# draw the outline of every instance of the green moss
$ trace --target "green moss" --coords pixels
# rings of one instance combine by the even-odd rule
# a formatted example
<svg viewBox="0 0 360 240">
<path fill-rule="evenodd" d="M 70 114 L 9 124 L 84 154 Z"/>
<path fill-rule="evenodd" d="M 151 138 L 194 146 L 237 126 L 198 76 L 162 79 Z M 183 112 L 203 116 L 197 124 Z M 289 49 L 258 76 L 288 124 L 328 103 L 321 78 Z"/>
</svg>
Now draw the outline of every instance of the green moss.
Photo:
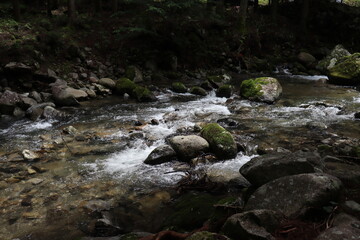
<svg viewBox="0 0 360 240">
<path fill-rule="evenodd" d="M 115 89 L 116 93 L 121 94 L 127 93 L 127 94 L 131 95 L 133 94 L 133 90 L 138 86 L 134 82 L 127 78 L 120 78 L 116 83 Z"/>
<path fill-rule="evenodd" d="M 329 70 L 330 77 L 341 79 L 350 80 L 358 78 L 358 82 L 360 82 L 360 53 L 356 53 L 349 56 L 347 56 L 341 59 L 335 66 L 330 69 Z"/>
<path fill-rule="evenodd" d="M 135 78 L 136 74 L 136 70 L 134 66 L 129 66 L 128 68 L 127 66 L 125 73 L 125 77 L 131 80 L 133 80 Z"/>
<path fill-rule="evenodd" d="M 277 80 L 267 77 L 260 77 L 262 78 L 258 78 L 245 80 L 241 83 L 240 90 L 240 95 L 248 99 L 255 99 L 260 97 L 263 95 L 262 88 L 263 85 L 268 85 L 266 84 L 272 83 Z"/>
<path fill-rule="evenodd" d="M 200 87 L 196 86 L 194 88 L 193 86 L 190 90 L 190 93 L 195 95 L 206 96 L 207 94 L 206 90 Z"/>
<path fill-rule="evenodd" d="M 146 102 L 155 100 L 155 98 L 153 94 L 148 88 L 140 86 L 135 86 L 137 87 L 133 90 L 131 95 L 135 97 L 138 101 L 142 102 Z"/>
<path fill-rule="evenodd" d="M 179 93 L 185 93 L 187 92 L 187 88 L 186 87 L 183 83 L 179 82 L 175 82 L 171 84 L 173 85 L 171 86 L 173 91 Z"/>
<path fill-rule="evenodd" d="M 237 146 L 235 141 L 232 135 L 225 129 L 218 124 L 216 123 L 210 123 L 205 126 L 201 131 L 201 136 L 207 140 L 209 142 L 211 150 L 216 154 L 219 159 L 227 159 L 234 158 L 237 154 Z"/>
<path fill-rule="evenodd" d="M 216 92 L 216 96 L 220 97 L 224 97 L 228 98 L 231 97 L 232 91 L 232 86 L 227 84 L 225 85 L 224 85 L 218 88 L 218 90 Z"/>
</svg>

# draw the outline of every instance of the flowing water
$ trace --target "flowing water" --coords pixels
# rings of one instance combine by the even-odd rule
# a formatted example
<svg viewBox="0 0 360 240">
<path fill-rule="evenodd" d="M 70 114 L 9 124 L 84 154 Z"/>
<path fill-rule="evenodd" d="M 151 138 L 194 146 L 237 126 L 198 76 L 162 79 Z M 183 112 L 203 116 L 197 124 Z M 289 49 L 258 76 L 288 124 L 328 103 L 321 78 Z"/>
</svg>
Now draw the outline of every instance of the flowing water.
<svg viewBox="0 0 360 240">
<path fill-rule="evenodd" d="M 152 150 L 166 142 L 166 138 L 171 135 L 192 133 L 197 122 L 218 122 L 231 131 L 244 148 L 235 159 L 211 164 L 201 164 L 196 167 L 205 171 L 216 180 L 226 181 L 239 177 L 238 169 L 260 151 L 268 151 L 284 148 L 295 150 L 307 148 L 314 149 L 326 139 L 357 139 L 360 134 L 360 122 L 354 119 L 354 113 L 360 110 L 360 93 L 353 89 L 323 84 L 315 80 L 321 77 L 307 78 L 299 77 L 279 77 L 283 88 L 283 95 L 280 101 L 273 105 L 251 102 L 234 96 L 230 99 L 216 97 L 214 91 L 204 98 L 187 94 L 176 94 L 165 89 L 158 95 L 159 101 L 152 103 L 137 103 L 117 97 L 112 97 L 94 102 L 84 102 L 81 107 L 64 109 L 71 116 L 63 120 L 47 120 L 32 122 L 27 120 L 11 121 L 4 119 L 0 122 L 0 161 L 6 163 L 20 161 L 16 154 L 25 149 L 38 150 L 46 157 L 42 161 L 25 164 L 25 168 L 34 165 L 45 168 L 45 173 L 35 175 L 44 181 L 37 186 L 25 177 L 20 182 L 9 184 L 4 182 L 0 187 L 3 213 L 6 217 L 16 215 L 14 222 L 10 224 L 7 218 L 2 219 L 2 231 L 1 239 L 7 239 L 14 232 L 24 232 L 33 224 L 41 226 L 47 218 L 50 208 L 75 209 L 85 201 L 100 199 L 115 201 L 125 196 L 130 199 L 134 196 L 173 186 L 185 176 L 189 167 L 180 163 L 167 163 L 156 166 L 145 165 L 143 162 Z M 20 207 L 17 202 L 29 191 L 35 196 L 31 208 Z M 74 139 L 62 134 L 62 128 L 73 125 L 82 138 Z M 159 121 L 158 125 L 147 124 L 136 128 L 133 122 L 149 123 L 153 118 Z M 37 213 L 30 222 L 23 212 Z M 44 198 L 57 195 L 54 201 L 45 202 Z M 4 174 L 2 178 L 11 178 L 11 174 Z"/>
</svg>

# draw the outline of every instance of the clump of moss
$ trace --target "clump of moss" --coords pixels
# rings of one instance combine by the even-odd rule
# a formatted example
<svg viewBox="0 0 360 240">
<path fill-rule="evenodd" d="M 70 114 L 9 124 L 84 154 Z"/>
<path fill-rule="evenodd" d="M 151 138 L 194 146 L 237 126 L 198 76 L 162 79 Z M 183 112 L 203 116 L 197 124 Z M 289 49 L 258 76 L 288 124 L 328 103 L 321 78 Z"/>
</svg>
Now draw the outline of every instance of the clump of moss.
<svg viewBox="0 0 360 240">
<path fill-rule="evenodd" d="M 171 88 L 174 92 L 181 93 L 185 93 L 187 92 L 187 88 L 186 87 L 183 83 L 179 82 L 175 82 L 173 83 L 172 84 Z"/>
<path fill-rule="evenodd" d="M 264 80 L 268 79 L 267 77 L 264 77 L 260 78 L 244 80 L 241 84 L 240 89 L 240 95 L 248 99 L 253 98 L 261 97 L 264 94 L 260 91 L 262 90 L 262 85 L 267 84 L 268 84 L 268 82 Z"/>
<path fill-rule="evenodd" d="M 206 90 L 200 87 L 196 86 L 194 87 L 192 87 L 190 91 L 191 94 L 202 96 L 206 96 L 207 94 Z"/>
<path fill-rule="evenodd" d="M 359 84 L 360 82 L 360 53 L 356 53 L 349 56 L 347 56 L 343 58 L 333 67 L 329 69 L 330 81 L 340 84 Z"/>
<path fill-rule="evenodd" d="M 127 93 L 127 94 L 131 95 L 133 91 L 137 86 L 134 82 L 127 78 L 120 78 L 116 83 L 115 89 L 116 93 L 121 94 L 121 95 Z"/>
<path fill-rule="evenodd" d="M 232 86 L 227 84 L 225 85 L 224 85 L 218 88 L 216 92 L 216 96 L 219 97 L 224 97 L 228 98 L 231 97 L 232 93 Z"/>
<path fill-rule="evenodd" d="M 211 123 L 204 126 L 204 127 L 201 131 L 201 136 L 206 139 L 209 143 L 210 144 L 210 148 L 216 155 L 219 159 L 227 159 L 234 158 L 237 154 L 237 146 L 235 141 L 232 135 L 225 129 L 218 124 L 216 123 Z"/>
</svg>

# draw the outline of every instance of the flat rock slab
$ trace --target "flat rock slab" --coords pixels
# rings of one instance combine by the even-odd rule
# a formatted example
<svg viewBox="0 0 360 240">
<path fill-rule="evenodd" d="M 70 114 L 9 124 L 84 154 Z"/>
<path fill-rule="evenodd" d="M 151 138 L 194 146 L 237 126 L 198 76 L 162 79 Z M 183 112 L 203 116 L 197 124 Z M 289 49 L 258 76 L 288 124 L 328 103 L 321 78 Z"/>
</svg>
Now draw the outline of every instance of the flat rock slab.
<svg viewBox="0 0 360 240">
<path fill-rule="evenodd" d="M 281 177 L 298 174 L 305 173 L 313 173 L 318 171 L 324 168 L 324 164 L 318 154 L 313 152 L 308 152 L 298 151 L 294 153 L 275 153 L 263 155 L 252 159 L 240 168 L 240 172 L 249 182 L 255 186 L 260 186 L 266 183 Z"/>
<path fill-rule="evenodd" d="M 268 209 L 276 211 L 283 214 L 288 217 L 306 213 L 310 208 L 316 208 L 324 206 L 331 201 L 336 201 L 340 194 L 342 187 L 341 181 L 337 178 L 330 175 L 319 173 L 311 173 L 309 174 L 302 174 L 283 177 L 272 181 L 258 188 L 250 197 L 245 207 L 246 211 L 258 209 Z"/>
</svg>

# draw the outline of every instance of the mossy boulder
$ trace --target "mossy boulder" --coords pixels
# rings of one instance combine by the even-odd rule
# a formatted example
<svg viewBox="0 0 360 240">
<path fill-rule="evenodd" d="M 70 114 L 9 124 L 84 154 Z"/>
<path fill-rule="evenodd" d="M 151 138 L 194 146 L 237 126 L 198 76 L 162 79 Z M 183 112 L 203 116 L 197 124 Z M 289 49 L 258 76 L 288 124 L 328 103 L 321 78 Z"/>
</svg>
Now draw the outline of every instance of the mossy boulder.
<svg viewBox="0 0 360 240">
<path fill-rule="evenodd" d="M 143 75 L 139 68 L 138 68 L 135 66 L 128 66 L 126 69 L 125 73 L 125 77 L 131 80 L 136 83 L 144 81 L 143 80 Z"/>
<path fill-rule="evenodd" d="M 360 53 L 356 53 L 349 56 L 347 56 L 339 60 L 333 67 L 329 68 L 329 75 L 330 83 L 333 83 L 343 85 L 359 85 L 360 83 Z"/>
<path fill-rule="evenodd" d="M 221 75 L 208 76 L 207 79 L 211 85 L 215 88 L 218 88 L 222 86 L 223 85 L 227 84 L 231 81 L 231 77 L 229 75 L 225 74 Z"/>
<path fill-rule="evenodd" d="M 187 88 L 186 87 L 183 83 L 179 82 L 175 82 L 173 83 L 172 84 L 171 88 L 174 92 L 179 93 L 185 93 L 187 92 Z"/>
<path fill-rule="evenodd" d="M 216 96 L 219 97 L 224 97 L 228 98 L 231 97 L 233 88 L 231 85 L 225 84 L 227 85 L 224 85 L 218 88 L 216 92 Z"/>
<path fill-rule="evenodd" d="M 156 101 L 156 98 L 154 94 L 148 88 L 140 86 L 136 86 L 135 88 L 130 95 L 137 99 L 140 102 L 149 102 Z"/>
<path fill-rule="evenodd" d="M 254 101 L 256 101 L 268 103 L 273 103 L 277 100 L 278 100 L 282 93 L 282 88 L 280 84 L 277 79 L 270 77 L 260 77 L 262 78 L 258 78 L 245 80 L 241 83 L 240 90 L 240 95 L 245 98 Z"/>
<path fill-rule="evenodd" d="M 328 69 L 332 68 L 339 60 L 347 56 L 352 55 L 341 45 L 336 45 L 334 49 L 323 59 L 317 64 L 316 68 L 324 73 L 327 73 Z"/>
<path fill-rule="evenodd" d="M 229 159 L 234 158 L 237 154 L 237 145 L 233 137 L 230 132 L 229 132 L 218 124 L 216 123 L 212 123 L 205 125 L 201 131 L 201 136 L 209 142 L 210 146 L 210 150 L 214 152 L 219 159 Z"/>
<path fill-rule="evenodd" d="M 126 93 L 130 95 L 131 95 L 133 91 L 137 86 L 138 85 L 129 79 L 127 78 L 119 78 L 121 79 L 117 80 L 115 87 L 115 92 L 121 95 L 122 95 Z"/>
<path fill-rule="evenodd" d="M 196 86 L 194 87 L 192 87 L 190 91 L 191 94 L 202 96 L 206 96 L 207 94 L 206 90 L 200 87 Z"/>
</svg>

